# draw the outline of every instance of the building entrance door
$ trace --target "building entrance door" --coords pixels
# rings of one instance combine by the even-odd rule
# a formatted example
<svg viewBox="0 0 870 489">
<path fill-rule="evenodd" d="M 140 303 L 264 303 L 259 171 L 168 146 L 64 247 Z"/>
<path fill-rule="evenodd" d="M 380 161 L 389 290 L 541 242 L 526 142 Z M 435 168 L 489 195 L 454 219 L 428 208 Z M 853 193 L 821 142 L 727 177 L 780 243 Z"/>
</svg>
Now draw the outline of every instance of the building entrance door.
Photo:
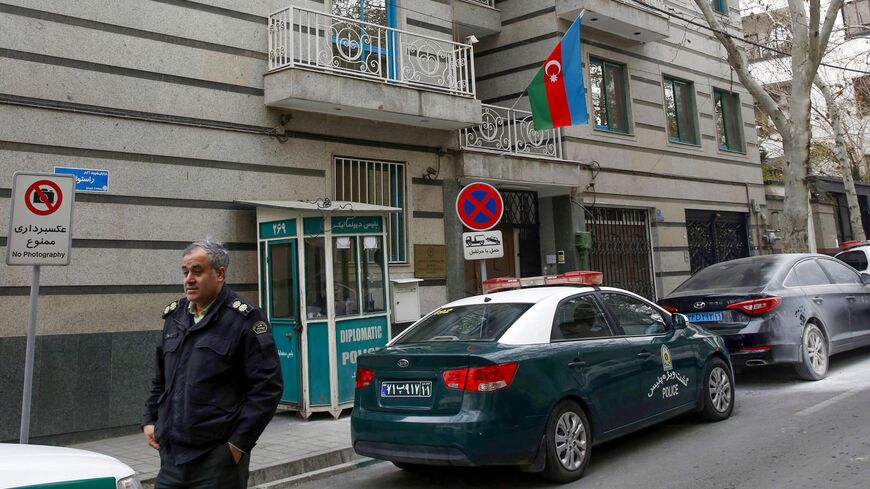
<svg viewBox="0 0 870 489">
<path fill-rule="evenodd" d="M 605 285 L 626 289 L 652 300 L 656 299 L 655 289 L 652 277 L 652 261 L 648 217 L 648 212 L 643 209 L 634 209 L 593 207 L 587 215 L 587 228 L 592 234 L 592 247 L 590 251 L 590 266 L 592 270 L 603 272 L 603 280 Z"/>
<path fill-rule="evenodd" d="M 692 274 L 710 265 L 725 261 L 748 256 L 747 216 L 743 213 L 700 210 L 686 210 L 686 224 Z"/>
<path fill-rule="evenodd" d="M 265 243 L 265 278 L 269 319 L 272 326 L 274 339 L 279 353 L 279 359 L 284 377 L 284 390 L 281 401 L 298 405 L 300 398 L 299 379 L 300 363 L 299 306 L 296 239 L 270 241 Z"/>
</svg>

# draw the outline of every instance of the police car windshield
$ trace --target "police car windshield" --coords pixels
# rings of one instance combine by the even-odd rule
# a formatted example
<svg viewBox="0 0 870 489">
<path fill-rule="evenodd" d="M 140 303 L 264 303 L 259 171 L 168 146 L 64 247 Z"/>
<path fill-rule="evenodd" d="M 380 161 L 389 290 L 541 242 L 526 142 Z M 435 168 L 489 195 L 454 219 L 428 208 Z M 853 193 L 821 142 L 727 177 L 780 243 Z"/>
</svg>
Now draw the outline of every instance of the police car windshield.
<svg viewBox="0 0 870 489">
<path fill-rule="evenodd" d="M 398 339 L 395 344 L 401 344 L 448 341 L 495 341 L 533 304 L 513 303 L 499 303 L 497 304 L 484 304 L 444 308 L 440 309 L 426 318 L 405 335 Z"/>
</svg>

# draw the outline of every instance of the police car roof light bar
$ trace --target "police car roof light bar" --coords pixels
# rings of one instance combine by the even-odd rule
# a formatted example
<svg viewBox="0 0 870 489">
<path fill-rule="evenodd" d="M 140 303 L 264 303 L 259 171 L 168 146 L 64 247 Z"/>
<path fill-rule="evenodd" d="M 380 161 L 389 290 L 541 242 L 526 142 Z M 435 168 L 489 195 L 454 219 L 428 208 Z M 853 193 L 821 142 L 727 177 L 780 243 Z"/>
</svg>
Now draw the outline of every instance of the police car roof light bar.
<svg viewBox="0 0 870 489">
<path fill-rule="evenodd" d="M 513 277 L 505 277 L 489 279 L 482 282 L 482 286 L 484 294 L 500 291 L 549 285 L 597 286 L 602 284 L 603 280 L 603 273 L 596 271 L 574 271 L 556 275 L 549 275 L 517 278 Z"/>
</svg>

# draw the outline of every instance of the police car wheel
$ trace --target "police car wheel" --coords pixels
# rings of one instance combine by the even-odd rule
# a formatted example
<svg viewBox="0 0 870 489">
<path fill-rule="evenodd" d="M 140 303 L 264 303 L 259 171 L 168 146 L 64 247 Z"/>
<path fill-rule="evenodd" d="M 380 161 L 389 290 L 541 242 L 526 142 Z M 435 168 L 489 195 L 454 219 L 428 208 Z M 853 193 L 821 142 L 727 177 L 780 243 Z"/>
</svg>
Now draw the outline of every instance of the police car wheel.
<svg viewBox="0 0 870 489">
<path fill-rule="evenodd" d="M 572 481 L 581 477 L 590 459 L 592 444 L 591 428 L 584 411 L 575 401 L 565 400 L 557 404 L 550 415 L 546 427 L 546 439 L 545 443 L 546 457 L 545 467 L 542 476 L 546 480 L 560 483 Z"/>
<path fill-rule="evenodd" d="M 712 358 L 706 365 L 703 384 L 703 405 L 699 414 L 701 418 L 707 421 L 721 421 L 729 418 L 733 410 L 734 398 L 734 386 L 733 377 L 730 369 L 725 362 L 718 358 Z"/>
</svg>

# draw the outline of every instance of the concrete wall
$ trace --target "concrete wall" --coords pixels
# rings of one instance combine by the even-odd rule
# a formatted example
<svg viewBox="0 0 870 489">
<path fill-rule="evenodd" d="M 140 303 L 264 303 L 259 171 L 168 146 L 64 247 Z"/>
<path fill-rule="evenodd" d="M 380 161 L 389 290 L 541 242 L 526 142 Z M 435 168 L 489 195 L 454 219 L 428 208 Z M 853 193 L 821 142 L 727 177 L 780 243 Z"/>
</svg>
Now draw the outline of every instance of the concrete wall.
<svg viewBox="0 0 870 489">
<path fill-rule="evenodd" d="M 0 180 L 0 215 L 7 216 L 13 171 L 51 172 L 58 166 L 109 170 L 108 193 L 77 193 L 71 266 L 42 269 L 31 437 L 35 439 L 137 426 L 153 364 L 153 351 L 164 305 L 181 296 L 180 252 L 191 241 L 208 235 L 226 242 L 230 250 L 229 284 L 251 301 L 257 300 L 255 211 L 237 200 L 284 200 L 332 197 L 332 163 L 334 155 L 406 163 L 407 215 L 407 262 L 390 266 L 393 276 L 413 276 L 413 244 L 444 244 L 442 180 L 452 178 L 452 165 L 442 163 L 439 148 L 454 142 L 456 133 L 297 112 L 286 126 L 287 139 L 272 136 L 282 114 L 264 107 L 263 77 L 267 69 L 267 20 L 269 13 L 292 4 L 323 10 L 329 3 L 291 0 L 141 2 L 134 0 L 12 0 L 0 6 Z M 0 406 L 4 413 L 19 413 L 23 372 L 23 350 L 30 276 L 28 268 L 0 266 L 0 305 L 6 313 L 0 321 L 0 351 L 6 360 L 0 372 Z M 400 27 L 451 40 L 450 22 L 452 11 L 449 3 L 426 0 L 406 0 L 398 16 Z M 447 300 L 445 279 L 423 281 L 422 308 L 428 310 Z M 0 441 L 18 438 L 18 416 L 0 416 Z M 5 254 L 8 220 L 0 218 L 0 253 Z M 421 179 L 428 166 L 439 171 L 434 181 Z"/>
<path fill-rule="evenodd" d="M 577 196 L 588 204 L 648 209 L 652 217 L 659 208 L 665 221 L 656 223 L 653 235 L 654 263 L 658 295 L 664 295 L 689 276 L 690 262 L 684 259 L 688 248 L 685 224 L 685 209 L 712 209 L 750 213 L 753 234 L 760 224 L 749 206 L 752 198 L 764 203 L 764 197 L 751 96 L 733 77 L 724 61 L 724 51 L 710 34 L 671 18 L 670 37 L 658 42 L 636 44 L 584 27 L 581 38 L 581 50 L 587 67 L 589 55 L 624 64 L 627 68 L 630 123 L 630 133 L 623 135 L 595 129 L 591 124 L 563 128 L 565 158 L 588 163 L 595 160 L 602 168 L 595 181 L 595 193 L 585 192 Z M 496 4 L 502 11 L 502 31 L 484 39 L 476 47 L 476 53 L 479 96 L 487 103 L 511 107 L 570 24 L 556 18 L 554 0 L 505 0 Z M 699 145 L 671 144 L 667 134 L 662 80 L 664 75 L 694 82 Z M 716 133 L 712 93 L 715 88 L 739 94 L 746 152 L 720 151 Z M 698 17 L 693 1 L 666 1 L 679 16 Z M 740 18 L 736 5 L 729 11 L 731 29 L 739 34 Z M 585 170 L 576 185 L 581 191 L 585 188 L 591 173 Z M 517 107 L 528 108 L 527 97 L 522 97 Z M 758 243 L 757 234 L 751 240 Z"/>
</svg>

